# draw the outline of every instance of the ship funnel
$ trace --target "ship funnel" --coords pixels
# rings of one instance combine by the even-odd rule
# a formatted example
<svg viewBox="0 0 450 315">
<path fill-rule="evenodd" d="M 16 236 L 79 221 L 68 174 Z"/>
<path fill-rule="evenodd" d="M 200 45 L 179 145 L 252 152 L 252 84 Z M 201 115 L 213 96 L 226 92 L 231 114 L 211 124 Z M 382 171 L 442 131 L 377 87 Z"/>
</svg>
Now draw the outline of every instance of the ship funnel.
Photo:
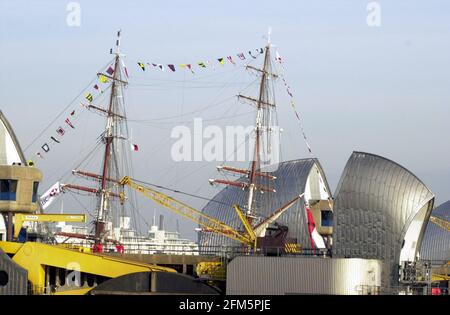
<svg viewBox="0 0 450 315">
<path fill-rule="evenodd" d="M 159 223 L 159 230 L 164 230 L 164 215 L 161 214 L 160 216 Z"/>
</svg>

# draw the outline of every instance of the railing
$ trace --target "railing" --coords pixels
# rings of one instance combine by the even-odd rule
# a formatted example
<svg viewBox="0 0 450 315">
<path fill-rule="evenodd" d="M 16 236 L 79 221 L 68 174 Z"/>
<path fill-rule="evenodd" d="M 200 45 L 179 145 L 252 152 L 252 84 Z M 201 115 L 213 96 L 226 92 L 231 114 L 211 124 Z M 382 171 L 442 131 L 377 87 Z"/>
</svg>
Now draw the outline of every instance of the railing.
<svg viewBox="0 0 450 315">
<path fill-rule="evenodd" d="M 302 248 L 290 249 L 285 247 L 281 247 L 277 246 L 260 248 L 255 249 L 238 246 L 201 246 L 199 251 L 201 255 L 206 255 L 227 257 L 231 258 L 237 256 L 300 256 L 323 257 L 331 257 L 331 251 L 328 249 L 320 249 Z"/>
<path fill-rule="evenodd" d="M 253 249 L 248 247 L 240 246 L 188 246 L 165 244 L 138 244 L 130 245 L 124 244 L 123 252 L 119 252 L 114 245 L 110 245 L 104 246 L 104 253 L 111 253 L 136 254 L 151 254 L 174 255 L 192 255 L 213 256 L 225 258 L 232 258 L 238 256 L 299 256 L 322 257 L 331 257 L 331 249 L 322 249 L 302 248 L 295 244 L 288 244 L 298 246 L 287 246 L 283 247 L 277 246 Z M 68 248 L 86 252 L 92 252 L 92 244 L 89 248 L 86 243 L 72 243 L 68 244 L 59 244 Z"/>
</svg>

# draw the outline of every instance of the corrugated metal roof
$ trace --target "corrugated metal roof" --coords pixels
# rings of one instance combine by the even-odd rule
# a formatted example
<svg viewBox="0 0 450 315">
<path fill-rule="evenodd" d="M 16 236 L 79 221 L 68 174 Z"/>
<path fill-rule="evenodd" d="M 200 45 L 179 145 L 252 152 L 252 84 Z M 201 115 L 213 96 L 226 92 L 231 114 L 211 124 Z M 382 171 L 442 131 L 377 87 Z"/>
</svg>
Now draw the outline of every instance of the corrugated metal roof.
<svg viewBox="0 0 450 315">
<path fill-rule="evenodd" d="M 0 164 L 9 165 L 8 160 L 12 157 L 16 156 L 20 159 L 12 162 L 19 162 L 25 165 L 26 163 L 25 157 L 18 141 L 15 134 L 13 129 L 4 115 L 0 109 Z M 5 142 L 9 139 L 12 141 L 14 148 L 9 147 Z"/>
<path fill-rule="evenodd" d="M 450 232 L 443 229 L 434 223 L 429 221 L 427 226 L 422 243 L 421 250 L 421 259 L 427 260 L 440 261 L 446 261 L 450 260 Z M 437 217 L 448 221 L 450 218 L 450 200 L 433 209 L 432 215 Z"/>
<path fill-rule="evenodd" d="M 414 217 L 424 206 L 428 208 L 427 218 L 432 208 L 434 200 L 434 195 L 416 176 L 400 165 L 383 157 L 363 152 L 353 152 L 346 165 L 336 191 L 334 208 L 335 216 L 334 224 L 333 255 L 339 257 L 354 257 L 382 259 L 390 266 L 389 270 L 391 281 L 398 278 L 397 269 L 402 244 L 407 228 Z M 416 247 L 420 248 L 421 236 Z"/>
<path fill-rule="evenodd" d="M 258 209 L 258 213 L 263 216 L 267 216 L 275 210 L 294 198 L 304 192 L 308 176 L 315 165 L 316 165 L 323 178 L 327 190 L 330 191 L 325 176 L 318 160 L 313 158 L 289 161 L 280 163 L 277 169 L 270 174 L 278 177 L 272 182 L 271 186 L 276 189 L 276 193 L 270 193 L 258 194 L 256 198 L 256 202 Z M 228 186 L 223 189 L 203 208 L 203 212 L 220 220 L 239 230 L 243 230 L 242 225 L 235 211 L 232 207 L 233 204 L 245 205 L 247 200 L 247 192 L 237 187 Z M 310 241 L 308 233 L 307 223 L 304 208 L 304 201 L 300 200 L 282 215 L 276 222 L 289 226 L 289 236 L 296 238 L 299 244 L 308 247 Z M 217 234 L 200 232 L 199 237 L 200 249 L 203 246 L 233 246 L 239 243 L 223 236 Z M 266 181 L 263 185 L 269 185 Z"/>
</svg>

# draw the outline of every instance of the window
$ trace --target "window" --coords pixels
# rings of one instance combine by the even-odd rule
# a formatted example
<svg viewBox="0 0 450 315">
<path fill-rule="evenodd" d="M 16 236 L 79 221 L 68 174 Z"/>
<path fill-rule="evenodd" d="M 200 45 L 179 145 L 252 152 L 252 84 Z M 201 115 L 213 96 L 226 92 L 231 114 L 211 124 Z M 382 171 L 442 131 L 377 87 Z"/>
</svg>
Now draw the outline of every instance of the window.
<svg viewBox="0 0 450 315">
<path fill-rule="evenodd" d="M 324 227 L 332 227 L 333 225 L 333 212 L 328 210 L 322 210 L 321 213 L 321 226 Z"/>
<path fill-rule="evenodd" d="M 6 179 L 2 179 L 4 180 L 0 180 L 0 200 L 10 200 L 15 201 L 16 199 L 17 184 L 18 180 Z"/>
<path fill-rule="evenodd" d="M 39 182 L 34 182 L 33 185 L 33 191 L 32 198 L 32 202 L 36 202 L 37 200 L 37 194 L 38 190 Z"/>
<path fill-rule="evenodd" d="M 6 271 L 1 270 L 0 273 L 0 287 L 5 286 L 8 284 L 9 280 L 8 272 L 7 274 Z"/>
</svg>

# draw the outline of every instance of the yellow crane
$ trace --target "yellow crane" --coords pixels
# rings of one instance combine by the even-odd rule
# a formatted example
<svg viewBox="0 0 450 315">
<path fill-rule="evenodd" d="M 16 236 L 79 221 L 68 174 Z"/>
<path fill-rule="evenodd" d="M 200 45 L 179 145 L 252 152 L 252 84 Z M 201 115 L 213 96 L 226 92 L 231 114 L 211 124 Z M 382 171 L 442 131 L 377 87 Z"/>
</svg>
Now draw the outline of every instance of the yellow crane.
<svg viewBox="0 0 450 315">
<path fill-rule="evenodd" d="M 14 223 L 15 228 L 14 233 L 14 238 L 18 238 L 19 234 L 24 222 L 83 222 L 85 223 L 88 217 L 84 214 L 25 214 L 17 213 L 14 217 L 15 222 Z"/>
<path fill-rule="evenodd" d="M 170 272 L 176 272 L 174 269 L 160 266 L 141 263 L 103 254 L 84 253 L 58 245 L 53 245 L 36 242 L 31 242 L 21 243 L 0 241 L 0 249 L 11 257 L 12 261 L 28 271 L 28 279 L 32 286 L 32 293 L 35 294 L 51 293 L 56 294 L 84 294 L 91 290 L 92 286 L 85 285 L 81 287 L 76 286 L 63 288 L 53 293 L 46 290 L 49 280 L 50 268 L 56 270 L 66 273 L 75 270 L 82 273 L 88 274 L 94 277 L 107 278 L 115 278 L 124 275 L 139 272 L 151 272 L 155 271 Z"/>
<path fill-rule="evenodd" d="M 450 232 L 450 222 L 440 218 L 434 216 L 430 216 L 429 222 L 430 221 L 434 223 L 443 229 L 449 232 Z"/>
<path fill-rule="evenodd" d="M 120 182 L 121 185 L 126 185 L 162 206 L 178 214 L 187 218 L 203 227 L 205 231 L 212 232 L 222 235 L 250 246 L 256 248 L 258 236 L 264 236 L 267 226 L 281 215 L 285 211 L 303 197 L 303 193 L 292 200 L 275 211 L 259 224 L 253 227 L 238 205 L 232 205 L 245 228 L 244 232 L 239 231 L 223 222 L 208 215 L 190 206 L 167 195 L 149 187 L 137 183 L 129 177 L 125 175 Z"/>
<path fill-rule="evenodd" d="M 75 286 L 74 287 L 66 286 L 59 287 L 55 286 L 55 292 L 50 292 L 48 288 L 50 269 L 59 271 L 57 272 L 70 273 L 73 268 L 81 273 L 85 273 L 90 275 L 96 279 L 113 278 L 132 273 L 139 272 L 152 272 L 156 271 L 171 272 L 176 272 L 173 269 L 152 265 L 140 263 L 128 260 L 101 254 L 93 254 L 80 251 L 74 248 L 70 248 L 60 245 L 53 245 L 36 242 L 28 242 L 22 243 L 14 242 L 0 241 L 0 249 L 4 252 L 9 255 L 12 260 L 28 272 L 28 279 L 33 287 L 31 289 L 33 294 L 41 294 L 45 292 L 47 294 L 84 294 L 91 290 L 92 286 L 85 285 L 81 287 Z M 30 214 L 16 213 L 14 216 L 14 239 L 18 237 L 24 222 L 86 222 L 88 216 L 84 214 Z"/>
</svg>

